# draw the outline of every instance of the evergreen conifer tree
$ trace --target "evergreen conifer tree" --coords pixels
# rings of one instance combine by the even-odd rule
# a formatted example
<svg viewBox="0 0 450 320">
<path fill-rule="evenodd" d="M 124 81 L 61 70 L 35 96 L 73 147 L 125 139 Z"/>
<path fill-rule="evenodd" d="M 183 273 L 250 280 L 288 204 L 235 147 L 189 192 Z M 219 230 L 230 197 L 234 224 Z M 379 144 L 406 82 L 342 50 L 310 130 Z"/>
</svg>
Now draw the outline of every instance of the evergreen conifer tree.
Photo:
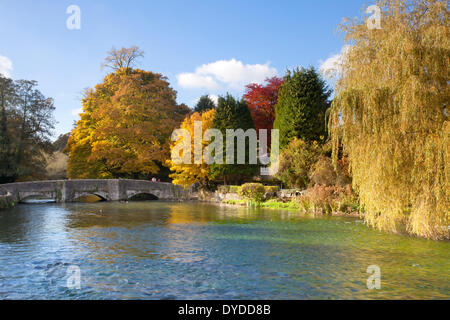
<svg viewBox="0 0 450 320">
<path fill-rule="evenodd" d="M 325 117 L 326 112 L 329 107 L 328 99 L 331 93 L 328 89 L 325 82 L 313 67 L 308 69 L 300 68 L 288 72 L 285 78 L 285 82 L 280 89 L 276 109 L 276 118 L 274 124 L 274 128 L 280 130 L 280 147 L 283 148 L 287 146 L 292 139 L 297 138 L 306 141 L 323 141 L 325 137 L 327 124 Z"/>
<path fill-rule="evenodd" d="M 212 164 L 210 168 L 212 177 L 216 179 L 223 179 L 225 184 L 229 182 L 238 183 L 250 178 L 257 173 L 258 166 L 254 164 L 249 164 L 249 142 L 246 138 L 245 149 L 246 158 L 245 160 L 245 164 L 237 164 L 237 149 L 238 145 L 235 138 L 234 148 L 235 156 L 234 155 L 235 163 L 233 164 L 226 164 L 226 129 L 241 129 L 245 132 L 249 129 L 255 129 L 254 123 L 249 109 L 247 103 L 243 99 L 239 101 L 237 100 L 229 94 L 224 97 L 219 97 L 218 104 L 213 122 L 212 128 L 220 130 L 223 136 L 224 141 L 223 150 L 223 164 Z"/>
</svg>

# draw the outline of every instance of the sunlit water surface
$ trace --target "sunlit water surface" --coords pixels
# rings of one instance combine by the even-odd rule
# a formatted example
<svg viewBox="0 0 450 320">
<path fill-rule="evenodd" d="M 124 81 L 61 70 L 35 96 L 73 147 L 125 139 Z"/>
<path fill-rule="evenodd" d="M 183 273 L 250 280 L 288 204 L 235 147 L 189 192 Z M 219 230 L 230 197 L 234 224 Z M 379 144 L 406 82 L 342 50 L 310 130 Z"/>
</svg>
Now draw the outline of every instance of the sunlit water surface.
<svg viewBox="0 0 450 320">
<path fill-rule="evenodd" d="M 121 203 L 96 203 L 20 205 L 13 209 L 0 211 L 0 299 L 412 299 L 450 299 L 450 243 L 429 241 L 397 235 L 385 234 L 369 229 L 357 219 L 341 218 L 301 218 L 295 212 L 227 207 L 195 203 L 140 202 Z M 369 276 L 366 272 L 369 265 L 378 265 L 381 270 L 381 290 L 368 290 L 366 283 Z M 66 284 L 77 284 L 71 281 L 70 265 L 80 267 L 81 289 L 69 289 Z"/>
</svg>

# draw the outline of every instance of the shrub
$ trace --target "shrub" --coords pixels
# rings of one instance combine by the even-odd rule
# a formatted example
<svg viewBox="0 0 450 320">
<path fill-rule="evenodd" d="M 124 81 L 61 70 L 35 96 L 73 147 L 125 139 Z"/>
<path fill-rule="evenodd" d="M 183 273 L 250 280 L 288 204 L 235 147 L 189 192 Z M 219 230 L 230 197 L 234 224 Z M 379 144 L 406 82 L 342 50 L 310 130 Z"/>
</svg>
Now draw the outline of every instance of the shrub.
<svg viewBox="0 0 450 320">
<path fill-rule="evenodd" d="M 268 200 L 266 199 L 276 198 L 278 196 L 278 192 L 279 190 L 278 186 L 264 186 L 265 194 L 265 199 Z"/>
<path fill-rule="evenodd" d="M 344 187 L 334 186 L 316 185 L 312 188 L 308 189 L 307 193 L 299 197 L 297 200 L 304 211 L 310 211 L 316 213 L 330 214 L 336 212 L 351 213 L 359 210 L 359 204 L 356 197 L 353 193 L 350 184 Z"/>
<path fill-rule="evenodd" d="M 309 184 L 309 172 L 311 167 L 317 160 L 322 152 L 322 147 L 316 142 L 308 143 L 302 140 L 295 138 L 281 154 L 280 157 L 280 165 L 278 173 L 276 177 L 282 181 L 288 188 L 306 188 Z"/>
<path fill-rule="evenodd" d="M 332 186 L 336 184 L 337 175 L 333 166 L 331 158 L 323 156 L 310 168 L 310 183 L 312 186 L 317 185 Z"/>
<path fill-rule="evenodd" d="M 340 186 L 344 186 L 352 183 L 352 179 L 350 175 L 349 168 L 349 161 L 348 157 L 343 157 L 343 158 L 337 161 L 337 176 L 336 185 Z"/>
<path fill-rule="evenodd" d="M 229 193 L 237 193 L 238 195 L 240 187 L 238 186 L 230 186 L 229 189 Z"/>
<path fill-rule="evenodd" d="M 259 203 L 265 200 L 265 189 L 263 185 L 258 183 L 248 183 L 243 185 L 242 185 L 239 190 L 239 195 L 244 198 Z"/>
</svg>

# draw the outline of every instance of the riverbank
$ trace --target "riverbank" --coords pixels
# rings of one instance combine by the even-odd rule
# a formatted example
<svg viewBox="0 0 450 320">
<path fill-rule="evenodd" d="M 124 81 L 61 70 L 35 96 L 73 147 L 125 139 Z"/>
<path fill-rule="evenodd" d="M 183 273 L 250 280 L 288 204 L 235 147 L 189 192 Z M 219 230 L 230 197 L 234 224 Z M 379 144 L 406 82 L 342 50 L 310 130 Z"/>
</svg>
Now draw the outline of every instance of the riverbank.
<svg viewBox="0 0 450 320">
<path fill-rule="evenodd" d="M 334 211 L 327 213 L 316 211 L 309 211 L 302 209 L 300 203 L 294 201 L 284 202 L 273 200 L 262 202 L 258 204 L 250 201 L 244 200 L 225 200 L 220 202 L 220 205 L 224 206 L 237 207 L 257 207 L 265 209 L 282 210 L 293 211 L 297 212 L 302 215 L 306 215 L 323 216 L 327 215 L 337 217 L 348 217 L 355 218 L 364 219 L 364 214 L 360 212 L 348 212 Z"/>
<path fill-rule="evenodd" d="M 295 211 L 302 215 L 327 216 L 334 216 L 364 218 L 364 212 L 361 210 L 358 199 L 353 193 L 349 186 L 343 187 L 333 186 L 329 187 L 325 186 L 315 186 L 307 190 L 280 190 L 276 187 L 269 187 L 256 183 L 252 183 L 241 186 L 222 186 L 215 192 L 200 190 L 198 193 L 198 200 L 206 202 L 220 203 L 221 205 L 258 207 L 266 209 L 284 210 Z"/>
</svg>

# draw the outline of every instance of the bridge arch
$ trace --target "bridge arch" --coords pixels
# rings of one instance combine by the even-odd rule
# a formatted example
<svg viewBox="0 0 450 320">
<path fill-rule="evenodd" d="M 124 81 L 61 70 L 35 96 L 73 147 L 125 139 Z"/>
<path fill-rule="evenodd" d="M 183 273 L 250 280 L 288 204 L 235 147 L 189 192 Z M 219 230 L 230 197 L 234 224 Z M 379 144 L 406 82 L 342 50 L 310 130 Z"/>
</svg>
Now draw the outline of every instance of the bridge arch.
<svg viewBox="0 0 450 320">
<path fill-rule="evenodd" d="M 20 203 L 27 203 L 31 201 L 29 200 L 49 200 L 49 202 L 56 202 L 56 198 L 55 198 L 54 194 L 43 193 L 39 193 L 35 192 L 37 193 L 31 193 L 21 194 L 17 201 Z"/>
<path fill-rule="evenodd" d="M 128 200 L 133 201 L 141 201 L 150 200 L 152 201 L 159 200 L 159 197 L 152 193 L 146 192 L 138 192 L 130 196 L 128 196 Z"/>
</svg>

